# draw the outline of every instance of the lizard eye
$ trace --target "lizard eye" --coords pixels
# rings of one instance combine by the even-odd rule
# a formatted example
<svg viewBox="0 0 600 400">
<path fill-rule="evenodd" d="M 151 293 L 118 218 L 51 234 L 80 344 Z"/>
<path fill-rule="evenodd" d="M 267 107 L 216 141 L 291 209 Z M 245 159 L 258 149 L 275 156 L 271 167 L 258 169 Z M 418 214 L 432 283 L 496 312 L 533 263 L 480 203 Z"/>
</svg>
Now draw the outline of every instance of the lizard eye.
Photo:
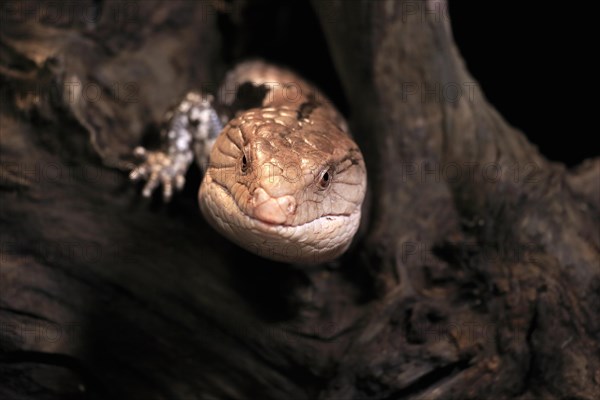
<svg viewBox="0 0 600 400">
<path fill-rule="evenodd" d="M 333 168 L 329 168 L 321 172 L 317 185 L 319 189 L 324 190 L 328 188 L 329 187 L 333 177 Z"/>
<path fill-rule="evenodd" d="M 248 163 L 247 158 L 245 154 L 244 153 L 241 160 L 241 164 L 240 168 L 242 173 L 246 173 L 248 169 Z"/>
</svg>

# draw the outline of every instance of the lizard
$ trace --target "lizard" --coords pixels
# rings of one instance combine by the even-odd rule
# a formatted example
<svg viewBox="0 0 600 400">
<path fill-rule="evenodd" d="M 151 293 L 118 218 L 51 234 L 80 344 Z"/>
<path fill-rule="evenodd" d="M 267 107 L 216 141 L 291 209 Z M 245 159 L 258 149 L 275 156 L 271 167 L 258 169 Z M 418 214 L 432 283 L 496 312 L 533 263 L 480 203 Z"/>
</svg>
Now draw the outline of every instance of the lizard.
<svg viewBox="0 0 600 400">
<path fill-rule="evenodd" d="M 344 118 L 320 90 L 290 70 L 261 61 L 243 61 L 229 72 L 216 95 L 192 91 L 164 118 L 168 121 L 163 131 L 164 145 L 159 151 L 150 151 L 142 147 L 136 148 L 135 154 L 144 160 L 129 173 L 132 180 L 147 179 L 142 194 L 147 197 L 161 184 L 165 201 L 184 186 L 186 171 L 194 161 L 198 163 L 204 175 L 198 194 L 200 212 L 214 229 L 244 249 L 275 261 L 299 264 L 318 264 L 334 260 L 347 250 L 358 229 L 361 217 L 361 207 L 366 194 L 367 176 L 363 155 L 350 133 Z"/>
</svg>

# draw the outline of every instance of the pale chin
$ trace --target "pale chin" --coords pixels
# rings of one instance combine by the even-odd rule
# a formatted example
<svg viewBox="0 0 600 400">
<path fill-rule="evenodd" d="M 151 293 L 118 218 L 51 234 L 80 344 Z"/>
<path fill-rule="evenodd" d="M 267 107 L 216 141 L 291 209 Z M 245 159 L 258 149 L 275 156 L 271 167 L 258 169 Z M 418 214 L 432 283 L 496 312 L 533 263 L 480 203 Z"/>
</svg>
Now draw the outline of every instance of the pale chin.
<svg viewBox="0 0 600 400">
<path fill-rule="evenodd" d="M 212 183 L 212 178 L 204 179 L 199 192 L 199 201 L 201 212 L 213 228 L 241 247 L 262 257 L 281 262 L 308 265 L 319 264 L 334 260 L 347 250 L 360 223 L 360 208 L 350 215 L 334 215 L 322 217 L 298 226 L 289 226 L 265 224 L 242 213 L 230 194 L 217 184 Z M 212 190 L 207 190 L 210 185 Z"/>
</svg>

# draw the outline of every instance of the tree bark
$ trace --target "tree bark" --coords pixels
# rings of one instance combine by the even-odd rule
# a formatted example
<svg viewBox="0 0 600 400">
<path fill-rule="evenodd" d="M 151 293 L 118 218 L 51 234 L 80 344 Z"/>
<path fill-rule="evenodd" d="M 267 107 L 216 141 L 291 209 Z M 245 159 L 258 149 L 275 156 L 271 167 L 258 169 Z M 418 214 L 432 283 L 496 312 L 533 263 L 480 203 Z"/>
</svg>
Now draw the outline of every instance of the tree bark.
<svg viewBox="0 0 600 400">
<path fill-rule="evenodd" d="M 365 155 L 369 176 L 369 195 L 359 239 L 338 264 L 304 270 L 251 256 L 215 233 L 201 218 L 195 198 L 200 176 L 192 170 L 183 193 L 166 207 L 157 198 L 146 203 L 125 174 L 133 147 L 154 136 L 165 111 L 190 88 L 215 89 L 227 66 L 223 17 L 243 36 L 253 34 L 248 10 L 265 2 L 182 1 L 90 2 L 8 2 L 3 5 L 0 78 L 2 82 L 1 156 L 0 397 L 10 399 L 259 399 L 467 399 L 490 398 L 596 399 L 600 397 L 600 159 L 589 160 L 573 171 L 547 160 L 488 104 L 475 80 L 468 73 L 453 41 L 444 1 L 313 1 L 349 106 L 351 128 Z"/>
</svg>

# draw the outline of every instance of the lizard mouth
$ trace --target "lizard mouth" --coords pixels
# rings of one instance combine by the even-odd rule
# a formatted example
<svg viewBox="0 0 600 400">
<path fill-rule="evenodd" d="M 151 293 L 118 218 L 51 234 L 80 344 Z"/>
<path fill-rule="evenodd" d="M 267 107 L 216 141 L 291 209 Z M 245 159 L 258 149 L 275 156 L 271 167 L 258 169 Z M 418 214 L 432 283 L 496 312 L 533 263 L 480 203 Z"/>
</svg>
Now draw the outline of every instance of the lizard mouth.
<svg viewBox="0 0 600 400">
<path fill-rule="evenodd" d="M 199 197 L 201 211 L 211 226 L 234 242 L 249 251 L 264 257 L 278 261 L 308 264 L 317 264 L 332 260 L 345 251 L 349 245 L 358 227 L 360 219 L 360 208 L 349 214 L 327 214 L 302 223 L 293 225 L 282 223 L 275 223 L 251 216 L 245 213 L 225 186 L 208 177 L 202 184 Z"/>
<path fill-rule="evenodd" d="M 288 223 L 289 219 L 280 214 L 283 202 L 285 207 L 289 207 L 289 199 L 280 200 L 283 198 L 278 198 L 277 204 L 269 203 L 270 204 L 263 203 L 258 206 L 253 206 L 250 213 L 247 212 L 240 206 L 231 192 L 225 185 L 211 178 L 208 178 L 206 184 L 214 184 L 215 189 L 221 192 L 220 197 L 227 198 L 229 207 L 225 207 L 231 209 L 233 205 L 240 217 L 245 217 L 265 227 L 265 229 L 280 227 L 295 228 L 299 228 L 317 222 L 327 223 L 327 221 L 333 221 L 337 218 L 342 217 L 350 217 L 353 213 L 341 213 L 337 214 L 331 213 L 322 215 L 305 222 L 293 224 Z M 295 213 L 296 209 L 295 203 L 292 209 L 288 209 L 288 215 Z M 235 217 L 230 221 L 235 224 Z"/>
</svg>

